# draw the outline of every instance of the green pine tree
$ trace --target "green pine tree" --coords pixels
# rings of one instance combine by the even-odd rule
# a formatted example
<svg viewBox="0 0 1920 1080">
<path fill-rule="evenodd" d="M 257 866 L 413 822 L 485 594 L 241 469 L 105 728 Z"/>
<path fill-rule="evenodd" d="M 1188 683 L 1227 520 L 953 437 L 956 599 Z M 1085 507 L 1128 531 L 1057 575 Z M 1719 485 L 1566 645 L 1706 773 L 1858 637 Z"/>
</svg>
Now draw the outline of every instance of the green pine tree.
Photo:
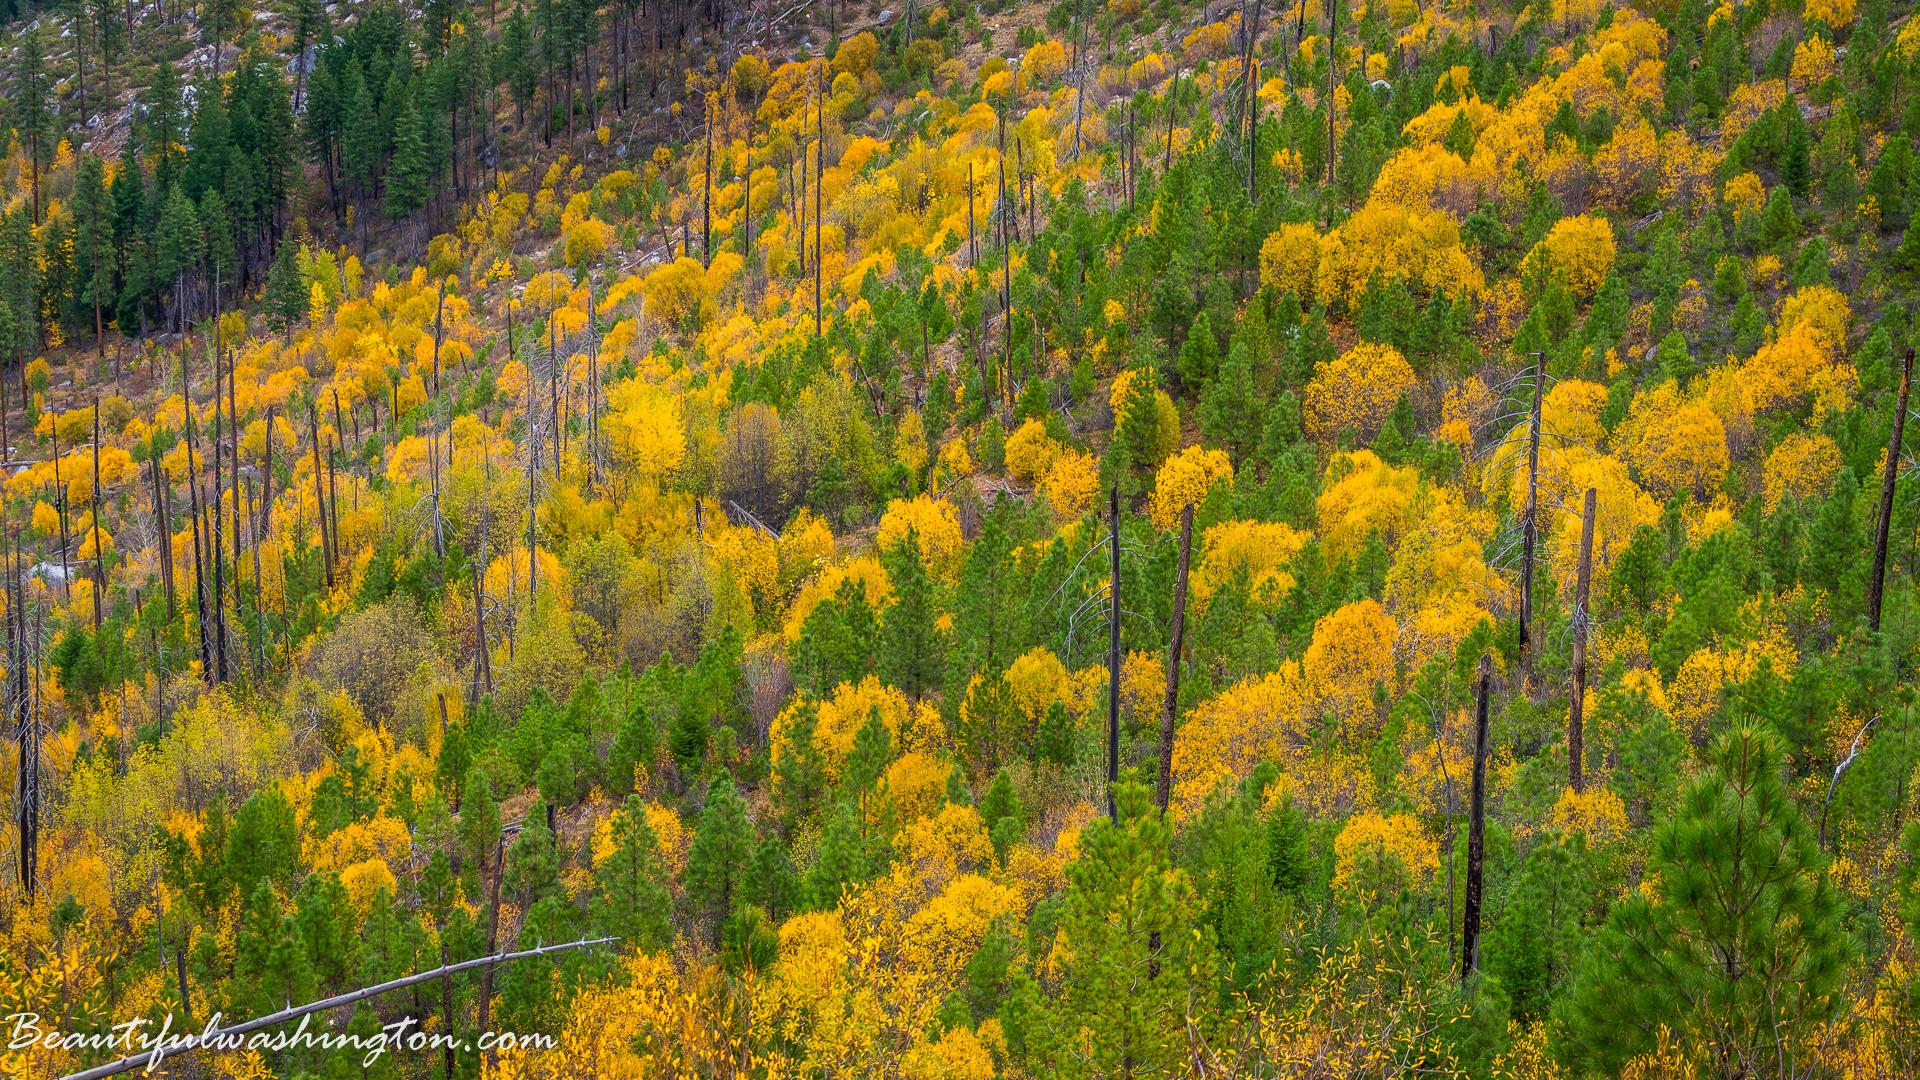
<svg viewBox="0 0 1920 1080">
<path fill-rule="evenodd" d="M 793 825 L 807 819 L 825 788 L 826 761 L 815 741 L 818 717 L 818 704 L 804 695 L 795 704 L 775 748 L 775 788 L 786 820 Z"/>
<path fill-rule="evenodd" d="M 1177 369 L 1183 386 L 1188 393 L 1198 394 L 1212 378 L 1219 359 L 1219 349 L 1207 315 L 1203 310 L 1194 321 L 1181 348 Z"/>
<path fill-rule="evenodd" d="M 938 686 L 944 649 L 937 623 L 935 588 L 924 563 L 917 533 L 910 529 L 904 539 L 885 555 L 886 568 L 895 599 L 882 615 L 882 672 L 886 681 L 917 700 Z"/>
<path fill-rule="evenodd" d="M 671 874 L 647 816 L 644 803 L 631 799 L 613 816 L 611 826 L 613 851 L 593 869 L 598 893 L 592 913 L 596 934 L 623 938 L 625 946 L 636 951 L 653 952 L 672 943 L 670 880 Z"/>
<path fill-rule="evenodd" d="M 1058 1062 L 1068 1074 L 1146 1076 L 1176 1069 L 1185 1060 L 1188 1044 L 1187 1019 L 1195 1003 L 1217 995 L 1217 963 L 1210 940 L 1194 926 L 1202 911 L 1193 884 L 1169 857 L 1173 827 L 1156 812 L 1146 784 L 1129 780 L 1114 789 L 1120 823 L 1099 817 L 1081 833 L 1081 857 L 1067 867 L 1068 885 L 1059 918 L 1059 929 L 1073 945 L 1073 957 L 1057 986 L 1044 991 L 1023 972 L 1017 974 L 1010 1019 L 1026 1036 L 1029 1054 L 1034 1060 Z M 1099 1031 L 1098 1039 L 1077 1038 L 1082 1031 Z"/>
<path fill-rule="evenodd" d="M 826 823 L 815 854 L 815 862 L 806 875 L 805 890 L 809 904 L 816 910 L 829 910 L 837 905 L 844 889 L 865 879 L 868 863 L 855 807 L 851 802 L 843 801 L 836 804 Z"/>
<path fill-rule="evenodd" d="M 476 765 L 470 768 L 462 787 L 461 815 L 458 827 L 459 846 L 464 858 L 464 872 L 468 879 L 468 896 L 480 897 L 479 885 L 483 868 L 491 868 L 501 830 L 498 805 L 495 801 L 487 774 Z"/>
<path fill-rule="evenodd" d="M 300 857 L 301 847 L 293 806 L 277 785 L 252 794 L 240 807 L 226 846 L 225 863 L 229 877 L 241 896 L 251 896 L 261 882 L 284 883 L 290 878 Z"/>
<path fill-rule="evenodd" d="M 1004 868 L 1012 845 L 1024 831 L 1024 815 L 1008 769 L 1003 767 L 998 772 L 978 806 L 982 819 L 987 827 L 997 862 Z"/>
<path fill-rule="evenodd" d="M 555 834 L 547 825 L 547 803 L 539 796 L 528 808 L 519 834 L 507 851 L 505 885 L 528 908 L 550 897 L 565 897 L 560 882 L 560 861 Z"/>
<path fill-rule="evenodd" d="M 745 893 L 747 902 L 762 909 L 771 917 L 777 920 L 792 912 L 800 898 L 801 882 L 787 849 L 776 836 L 763 839 L 756 850 Z"/>
<path fill-rule="evenodd" d="M 279 246 L 267 280 L 264 303 L 269 324 L 281 330 L 290 344 L 292 329 L 308 311 L 309 292 L 299 265 L 297 244 L 283 240 Z"/>
<path fill-rule="evenodd" d="M 1826 859 L 1783 784 L 1783 759 L 1776 735 L 1743 727 L 1722 737 L 1712 751 L 1713 771 L 1692 784 L 1673 817 L 1658 827 L 1649 868 L 1650 890 L 1631 891 L 1615 906 L 1570 994 L 1564 1017 L 1568 1056 L 1587 1070 L 1616 1074 L 1628 1059 L 1653 1047 L 1660 1027 L 1669 1028 L 1689 1056 L 1697 1056 L 1719 1075 L 1795 1075 L 1809 1063 L 1800 1056 L 1812 1033 L 1838 1017 L 1852 947 L 1842 922 L 1843 901 L 1826 876 Z"/>
<path fill-rule="evenodd" d="M 114 207 L 106 185 L 104 162 L 96 155 L 82 154 L 77 163 L 72 208 L 74 224 L 73 242 L 76 298 L 92 308 L 97 347 L 104 357 L 104 315 L 116 301 L 117 256 L 114 243 Z"/>
<path fill-rule="evenodd" d="M 755 856 L 756 838 L 730 771 L 722 767 L 711 781 L 706 804 L 690 847 L 682 881 L 689 901 L 700 917 L 711 922 L 713 945 L 718 948 L 723 924 L 743 890 Z"/>
<path fill-rule="evenodd" d="M 608 789 L 614 795 L 623 797 L 636 791 L 637 772 L 651 769 L 658 747 L 658 728 L 649 711 L 645 700 L 637 693 L 630 704 L 625 718 L 609 751 L 606 766 Z"/>
<path fill-rule="evenodd" d="M 427 156 L 428 147 L 421 130 L 423 117 L 430 124 L 433 112 L 431 108 L 417 111 L 412 95 L 403 93 L 400 110 L 393 120 L 393 150 L 386 177 L 385 211 L 390 218 L 402 219 L 426 204 L 431 194 L 431 166 Z"/>
<path fill-rule="evenodd" d="M 1261 440 L 1264 403 L 1256 388 L 1249 351 L 1244 343 L 1234 342 L 1217 376 L 1208 383 L 1202 395 L 1199 409 L 1202 432 L 1208 443 L 1227 450 L 1236 469 L 1240 468 Z"/>
</svg>

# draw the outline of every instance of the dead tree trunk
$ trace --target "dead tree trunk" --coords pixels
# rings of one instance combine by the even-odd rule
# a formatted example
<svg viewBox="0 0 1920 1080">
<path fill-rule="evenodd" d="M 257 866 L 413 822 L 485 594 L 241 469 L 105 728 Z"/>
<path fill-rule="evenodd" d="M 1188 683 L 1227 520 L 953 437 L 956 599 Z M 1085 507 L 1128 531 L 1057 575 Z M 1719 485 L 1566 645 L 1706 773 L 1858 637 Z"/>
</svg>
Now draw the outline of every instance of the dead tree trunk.
<svg viewBox="0 0 1920 1080">
<path fill-rule="evenodd" d="M 1568 747 L 1569 785 L 1575 793 L 1584 793 L 1584 698 L 1587 680 L 1587 649 L 1591 626 L 1588 608 L 1592 551 L 1596 517 L 1597 490 L 1589 487 L 1584 498 L 1582 533 L 1573 616 L 1573 684 L 1569 708 Z"/>
<path fill-rule="evenodd" d="M 314 480 L 317 514 L 320 532 L 320 540 L 329 591 L 335 587 L 335 572 L 332 551 L 328 536 L 328 523 L 327 502 L 319 434 L 317 424 L 317 413 L 310 408 L 310 425 L 313 443 Z"/>
<path fill-rule="evenodd" d="M 1534 396 L 1530 413 L 1527 485 L 1527 497 L 1523 527 L 1523 544 L 1520 580 L 1521 606 L 1519 625 L 1519 641 L 1523 678 L 1532 661 L 1531 635 L 1533 619 L 1533 566 L 1536 543 L 1538 458 L 1544 385 L 1544 354 L 1536 353 Z"/>
<path fill-rule="evenodd" d="M 1465 885 L 1464 918 L 1462 941 L 1462 980 L 1470 976 L 1477 967 L 1484 871 L 1484 808 L 1486 761 L 1488 752 L 1488 714 L 1491 668 L 1491 656 L 1483 654 L 1478 670 L 1478 692 L 1476 714 L 1475 754 L 1471 785 L 1467 876 Z"/>
<path fill-rule="evenodd" d="M 1904 425 L 1910 390 L 1914 351 L 1911 347 L 1905 354 L 1883 481 L 1868 603 L 1870 628 L 1877 632 L 1881 623 L 1883 593 L 1885 581 L 1888 540 L 1900 458 L 1903 450 Z"/>
<path fill-rule="evenodd" d="M 1110 819 L 1117 825 L 1117 804 L 1114 791 L 1118 778 L 1119 726 L 1119 702 L 1121 667 L 1121 611 L 1119 591 L 1119 510 L 1117 486 L 1110 490 L 1110 531 L 1109 535 L 1110 563 L 1109 601 L 1110 605 L 1109 682 L 1107 760 L 1107 791 Z"/>
<path fill-rule="evenodd" d="M 98 633 L 102 620 L 103 598 L 106 582 L 99 526 L 99 509 L 101 496 L 99 447 L 100 442 L 99 404 L 97 394 L 94 399 L 94 424 L 92 458 L 93 482 L 91 505 L 91 524 L 95 555 L 95 567 L 96 579 L 93 602 L 94 614 L 94 630 Z"/>
<path fill-rule="evenodd" d="M 1160 754 L 1156 803 L 1163 817 L 1169 804 L 1171 780 L 1171 763 L 1177 713 L 1177 703 L 1184 628 L 1184 619 L 1189 571 L 1194 505 L 1188 502 L 1182 509 L 1179 555 L 1174 591 L 1167 675 L 1159 740 Z"/>
</svg>

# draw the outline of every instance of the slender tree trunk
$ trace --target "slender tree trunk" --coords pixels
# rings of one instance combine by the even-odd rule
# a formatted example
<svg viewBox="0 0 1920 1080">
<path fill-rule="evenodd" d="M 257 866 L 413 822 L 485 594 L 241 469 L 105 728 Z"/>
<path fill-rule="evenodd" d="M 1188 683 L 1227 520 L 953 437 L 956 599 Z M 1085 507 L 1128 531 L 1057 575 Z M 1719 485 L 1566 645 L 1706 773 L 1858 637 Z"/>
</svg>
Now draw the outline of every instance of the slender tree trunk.
<svg viewBox="0 0 1920 1080">
<path fill-rule="evenodd" d="M 197 470 L 194 461 L 194 449 L 190 423 L 188 427 L 188 482 L 191 512 L 193 523 L 195 593 L 203 679 L 212 680 L 213 660 L 208 624 L 208 605 L 206 591 L 206 569 L 203 559 L 203 527 L 201 517 Z"/>
<path fill-rule="evenodd" d="M 1156 803 L 1163 817 L 1168 807 L 1171 782 L 1171 765 L 1177 715 L 1178 696 L 1194 509 L 1192 502 L 1182 508 L 1179 556 L 1175 581 L 1167 672 L 1159 738 L 1159 768 Z"/>
<path fill-rule="evenodd" d="M 1533 565 L 1536 546 L 1538 493 L 1537 489 L 1538 457 L 1545 376 L 1543 353 L 1536 353 L 1534 397 L 1529 420 L 1527 497 L 1524 524 L 1520 587 L 1521 605 L 1519 624 L 1519 642 L 1523 681 L 1531 666 L 1533 651 L 1531 637 L 1533 628 Z"/>
<path fill-rule="evenodd" d="M 153 481 L 155 520 L 160 536 L 160 566 L 167 607 L 167 622 L 171 621 L 177 613 L 173 556 L 173 533 L 169 509 L 170 487 L 163 482 L 163 470 L 157 456 L 151 459 L 150 470 Z"/>
<path fill-rule="evenodd" d="M 102 494 L 99 463 L 100 429 L 98 395 L 94 396 L 94 424 L 92 457 L 93 485 L 90 503 L 95 560 L 96 582 L 94 592 L 94 630 L 98 633 L 102 621 L 103 597 L 107 582 L 105 575 L 99 524 L 99 511 Z"/>
<path fill-rule="evenodd" d="M 490 957 L 497 952 L 503 843 L 503 837 L 496 837 L 496 849 L 494 853 L 490 891 L 487 939 L 487 952 Z M 493 981 L 494 965 L 490 963 L 483 968 L 478 1007 L 478 1030 L 484 1032 L 488 1030 Z"/>
<path fill-rule="evenodd" d="M 335 587 L 335 572 L 331 546 L 328 537 L 328 517 L 320 439 L 317 426 L 317 415 L 310 410 L 310 425 L 312 432 L 316 503 L 320 534 L 320 540 L 329 591 Z"/>
<path fill-rule="evenodd" d="M 1343 0 L 1335 0 L 1330 6 L 1329 57 L 1329 77 L 1327 103 L 1328 119 L 1328 146 L 1327 185 L 1330 190 L 1332 186 L 1337 150 L 1335 131 L 1336 106 L 1337 66 L 1338 9 Z"/>
<path fill-rule="evenodd" d="M 1119 703 L 1121 668 L 1121 633 L 1119 517 L 1118 488 L 1110 489 L 1109 514 L 1110 519 L 1109 546 L 1110 550 L 1109 673 L 1107 761 L 1107 797 L 1110 819 L 1117 825 L 1117 805 L 1114 790 L 1118 780 L 1119 726 Z"/>
<path fill-rule="evenodd" d="M 1914 350 L 1910 347 L 1905 354 L 1886 462 L 1876 530 L 1876 537 L 1868 603 L 1870 628 L 1876 632 L 1880 629 L 1888 540 L 1900 460 L 1903 450 L 1904 427 L 1911 384 Z"/>
<path fill-rule="evenodd" d="M 823 217 L 825 156 L 824 139 L 824 102 L 828 91 L 823 64 L 821 75 L 821 92 L 816 104 L 817 150 L 815 188 L 816 193 L 814 219 L 815 237 L 815 283 L 816 337 L 822 336 L 823 330 L 822 280 L 824 257 L 822 221 Z"/>
<path fill-rule="evenodd" d="M 713 156 L 713 142 L 712 123 L 715 110 L 712 95 L 708 95 L 708 115 L 706 129 L 703 192 L 703 267 L 710 268 L 712 254 L 711 235 L 712 215 L 711 211 Z"/>
<path fill-rule="evenodd" d="M 1467 878 L 1466 882 L 1462 944 L 1462 980 L 1469 976 L 1477 968 L 1484 873 L 1484 806 L 1486 761 L 1488 753 L 1488 719 L 1491 665 L 1491 656 L 1483 654 L 1479 665 L 1476 716 L 1475 752 L 1470 801 Z"/>
<path fill-rule="evenodd" d="M 439 394 L 441 386 L 440 354 L 444 330 L 443 316 L 444 310 L 445 278 L 439 282 L 436 308 L 433 359 L 433 379 L 435 396 Z M 336 414 L 338 415 L 338 398 L 336 389 Z M 336 427 L 340 428 L 337 420 Z"/>
<path fill-rule="evenodd" d="M 223 496 L 221 465 L 221 412 L 219 404 L 219 380 L 217 358 L 213 401 L 214 429 L 211 449 L 213 454 L 213 483 L 208 510 L 210 521 L 209 546 L 212 562 L 213 584 L 211 598 L 211 612 L 214 623 L 214 660 L 216 685 L 227 682 L 226 643 L 224 608 L 224 549 L 222 504 Z"/>
<path fill-rule="evenodd" d="M 60 461 L 59 438 L 56 423 L 53 428 L 51 445 L 52 449 L 53 471 L 60 521 L 60 539 L 63 599 L 71 600 L 70 582 L 71 574 L 68 560 L 69 552 L 68 513 L 69 503 L 66 486 L 61 479 L 59 465 Z"/>
<path fill-rule="evenodd" d="M 36 894 L 39 784 L 39 724 L 32 708 L 28 677 L 30 628 L 25 613 L 25 589 L 19 571 L 19 559 L 16 547 L 8 584 L 10 624 L 17 622 L 17 647 L 13 667 L 17 683 L 15 694 L 17 728 L 19 803 L 17 814 L 19 845 L 19 878 L 24 895 L 30 902 Z M 37 656 L 30 662 L 37 667 Z"/>
<path fill-rule="evenodd" d="M 328 510 L 330 514 L 330 537 L 333 547 L 333 561 L 337 568 L 342 565 L 342 543 L 338 518 L 337 484 L 335 462 L 338 446 L 337 442 L 330 440 L 329 451 L 327 458 Z"/>
<path fill-rule="evenodd" d="M 1587 651 L 1591 625 L 1588 607 L 1592 551 L 1596 517 L 1597 490 L 1589 487 L 1584 498 L 1582 533 L 1573 616 L 1573 685 L 1569 707 L 1568 752 L 1569 786 L 1577 793 L 1584 793 L 1584 698 L 1587 680 Z"/>
<path fill-rule="evenodd" d="M 255 592 L 255 606 L 253 632 L 255 679 L 257 683 L 263 676 L 264 652 L 263 618 L 264 614 L 264 588 L 260 550 L 261 536 L 256 532 L 251 546 Z M 250 481 L 247 485 L 248 500 L 253 498 L 253 487 Z M 264 508 L 260 514 L 264 518 Z"/>
</svg>

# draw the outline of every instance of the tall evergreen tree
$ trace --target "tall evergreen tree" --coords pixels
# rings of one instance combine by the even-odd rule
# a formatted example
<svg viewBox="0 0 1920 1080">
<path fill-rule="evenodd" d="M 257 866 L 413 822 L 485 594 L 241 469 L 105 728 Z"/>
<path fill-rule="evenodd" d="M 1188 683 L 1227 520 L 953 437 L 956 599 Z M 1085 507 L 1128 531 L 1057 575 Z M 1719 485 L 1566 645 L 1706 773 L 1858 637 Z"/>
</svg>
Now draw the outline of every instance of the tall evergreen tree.
<svg viewBox="0 0 1920 1080">
<path fill-rule="evenodd" d="M 403 219 L 426 204 L 431 191 L 432 169 L 428 159 L 428 147 L 422 131 L 423 124 L 432 124 L 432 108 L 417 111 L 411 94 L 402 93 L 403 102 L 393 121 L 393 152 L 387 175 L 385 210 L 390 218 Z"/>
<path fill-rule="evenodd" d="M 917 700 L 939 684 L 942 649 L 936 618 L 934 587 L 926 569 L 916 531 L 911 531 L 886 557 L 886 567 L 894 595 L 893 603 L 885 609 L 882 622 L 882 664 L 885 680 Z"/>
<path fill-rule="evenodd" d="M 1661 1028 L 1671 1029 L 1686 1056 L 1704 1059 L 1720 1075 L 1798 1075 L 1811 1033 L 1837 1017 L 1851 946 L 1840 916 L 1843 901 L 1825 874 L 1826 859 L 1782 782 L 1782 754 L 1776 735 L 1746 727 L 1723 736 L 1713 751 L 1714 770 L 1691 785 L 1674 817 L 1657 828 L 1650 868 L 1651 889 L 1630 891 L 1614 908 L 1571 995 L 1566 1015 L 1570 1054 L 1587 1069 L 1616 1074 L 1628 1059 L 1653 1048 Z"/>
<path fill-rule="evenodd" d="M 776 790 L 788 821 L 793 824 L 806 820 L 825 787 L 825 760 L 815 741 L 818 718 L 818 705 L 812 700 L 803 696 L 794 706 L 774 750 Z"/>
<path fill-rule="evenodd" d="M 188 317 L 188 275 L 197 272 L 203 248 L 204 240 L 197 213 L 179 185 L 175 184 L 168 189 L 155 240 L 156 273 L 174 286 L 176 323 L 183 328 Z"/>
<path fill-rule="evenodd" d="M 1207 383 L 1201 398 L 1200 415 L 1202 431 L 1209 442 L 1227 450 L 1236 470 L 1243 465 L 1247 456 L 1260 444 L 1264 407 L 1254 381 L 1250 354 L 1246 344 L 1237 341 L 1230 347 L 1228 355 L 1217 376 Z"/>
<path fill-rule="evenodd" d="M 755 855 L 756 839 L 730 771 L 722 767 L 710 783 L 707 801 L 690 847 L 683 882 L 688 899 L 702 918 L 710 920 L 713 945 L 718 949 L 723 925 L 739 898 Z"/>
<path fill-rule="evenodd" d="M 1081 833 L 1081 857 L 1067 868 L 1069 883 L 1060 916 L 1060 929 L 1073 946 L 1073 957 L 1056 991 L 1044 992 L 1028 977 L 1020 977 L 1011 1007 L 1014 1023 L 1027 1033 L 1029 1052 L 1042 1060 L 1079 1061 L 1089 1075 L 1152 1075 L 1175 1068 L 1185 1057 L 1190 1001 L 1217 993 L 1216 961 L 1209 937 L 1193 931 L 1201 906 L 1186 873 L 1174 867 L 1169 852 L 1173 826 L 1158 816 L 1145 783 L 1125 782 L 1115 789 L 1119 823 L 1099 817 Z M 1081 1031 L 1100 1031 L 1099 1039 L 1077 1039 Z"/>
<path fill-rule="evenodd" d="M 671 900 L 668 887 L 671 875 L 642 801 L 630 800 L 613 816 L 611 826 L 612 852 L 593 869 L 598 893 L 592 913 L 597 934 L 622 938 L 625 946 L 636 951 L 653 952 L 672 943 Z"/>
<path fill-rule="evenodd" d="M 73 251 L 77 298 L 92 307 L 95 333 L 100 355 L 104 357 L 104 326 L 103 311 L 117 299 L 116 281 L 118 268 L 114 242 L 115 228 L 114 206 L 106 184 L 104 162 L 94 154 L 82 154 L 77 164 L 73 202 L 74 236 Z"/>
<path fill-rule="evenodd" d="M 164 191 L 178 178 L 180 166 L 178 146 L 182 141 L 184 130 L 184 110 L 178 70 L 164 56 L 156 66 L 150 83 L 139 99 L 145 107 L 142 144 L 153 157 L 156 189 Z"/>
<path fill-rule="evenodd" d="M 506 882 L 525 907 L 531 907 L 550 897 L 565 897 L 560 882 L 560 861 L 555 834 L 547 825 L 547 804 L 543 797 L 537 797 L 528 808 L 519 834 L 506 853 Z"/>
<path fill-rule="evenodd" d="M 14 125 L 28 152 L 32 168 L 32 221 L 39 224 L 42 207 L 40 174 L 43 163 L 50 158 L 56 138 L 56 116 L 48 102 L 49 82 L 44 45 L 38 24 L 29 24 L 16 40 L 11 84 Z"/>
<path fill-rule="evenodd" d="M 264 302 L 269 323 L 281 330 L 290 343 L 292 329 L 306 312 L 309 299 L 298 261 L 297 245 L 284 240 L 279 247 L 267 281 Z"/>
</svg>

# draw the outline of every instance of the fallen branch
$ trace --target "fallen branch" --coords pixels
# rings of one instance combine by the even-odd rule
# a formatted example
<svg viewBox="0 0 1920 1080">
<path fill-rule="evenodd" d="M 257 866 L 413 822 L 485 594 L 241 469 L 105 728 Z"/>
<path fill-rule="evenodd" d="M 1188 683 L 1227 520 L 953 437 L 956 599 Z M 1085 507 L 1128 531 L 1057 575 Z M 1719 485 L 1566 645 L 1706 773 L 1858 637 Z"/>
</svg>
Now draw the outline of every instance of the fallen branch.
<svg viewBox="0 0 1920 1080">
<path fill-rule="evenodd" d="M 1818 840 L 1819 848 L 1825 850 L 1825 834 L 1828 812 L 1840 778 L 1856 759 L 1859 754 L 1861 743 L 1881 716 L 1877 713 L 1862 726 L 1851 744 L 1849 754 L 1836 767 L 1823 805 Z"/>
<path fill-rule="evenodd" d="M 622 940 L 610 937 L 565 943 L 516 952 L 492 955 L 452 964 L 299 1006 L 291 1006 L 278 1012 L 228 1027 L 215 1029 L 210 1026 L 200 1034 L 183 1034 L 171 1045 L 160 1046 L 138 1055 L 131 1055 L 112 1063 L 65 1076 L 61 1080 L 94 1080 L 149 1065 L 155 1065 L 178 1052 L 218 1044 L 226 1037 L 246 1035 L 309 1014 L 356 1003 L 390 991 L 432 981 L 456 973 L 510 960 L 545 955 L 577 948 Z"/>
</svg>

